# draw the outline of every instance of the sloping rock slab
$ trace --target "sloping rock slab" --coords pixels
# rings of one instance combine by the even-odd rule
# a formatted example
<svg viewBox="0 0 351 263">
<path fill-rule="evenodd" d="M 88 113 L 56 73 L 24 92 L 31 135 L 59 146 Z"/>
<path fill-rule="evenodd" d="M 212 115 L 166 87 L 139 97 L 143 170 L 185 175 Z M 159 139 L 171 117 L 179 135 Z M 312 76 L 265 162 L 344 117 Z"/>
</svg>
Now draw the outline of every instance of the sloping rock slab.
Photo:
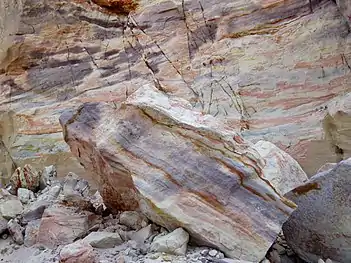
<svg viewBox="0 0 351 263">
<path fill-rule="evenodd" d="M 300 257 L 308 262 L 317 262 L 319 258 L 329 258 L 334 262 L 351 262 L 351 159 L 339 163 L 332 169 L 318 174 L 312 177 L 309 182 L 304 185 L 297 188 L 288 194 L 287 197 L 292 199 L 299 206 L 296 210 L 284 225 L 283 229 L 286 240 L 291 247 Z"/>
<path fill-rule="evenodd" d="M 132 94 L 118 109 L 104 104 L 85 104 L 76 112 L 68 112 L 62 115 L 60 120 L 66 141 L 85 168 L 95 172 L 98 176 L 102 186 L 101 193 L 107 206 L 113 209 L 133 210 L 139 208 L 152 220 L 170 229 L 184 227 L 197 242 L 217 247 L 231 257 L 258 262 L 262 259 L 286 220 L 296 207 L 293 203 L 281 196 L 264 177 L 264 160 L 253 147 L 232 130 L 227 128 L 212 116 L 192 111 L 190 105 L 182 99 L 168 97 L 149 84 Z"/>
</svg>

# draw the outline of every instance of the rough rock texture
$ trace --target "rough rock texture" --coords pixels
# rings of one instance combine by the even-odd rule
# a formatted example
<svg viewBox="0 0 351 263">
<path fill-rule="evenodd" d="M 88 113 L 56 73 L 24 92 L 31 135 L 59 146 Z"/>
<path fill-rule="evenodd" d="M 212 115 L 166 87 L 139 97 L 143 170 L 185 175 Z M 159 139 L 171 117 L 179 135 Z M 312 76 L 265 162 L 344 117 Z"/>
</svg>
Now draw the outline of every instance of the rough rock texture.
<svg viewBox="0 0 351 263">
<path fill-rule="evenodd" d="M 6 219 L 12 219 L 21 214 L 23 210 L 23 208 L 22 204 L 19 200 L 15 199 L 11 200 L 8 200 L 4 201 L 0 200 L 0 215 Z"/>
<path fill-rule="evenodd" d="M 26 0 L 17 34 L 2 63 L 5 72 L 0 75 L 0 109 L 7 117 L 0 121 L 0 128 L 5 145 L 19 167 L 27 162 L 37 166 L 56 163 L 60 175 L 72 171 L 92 181 L 92 176 L 80 166 L 63 140 L 58 119 L 65 108 L 76 108 L 83 102 L 104 101 L 116 106 L 130 93 L 144 84 L 157 79 L 168 93 L 175 94 L 191 101 L 193 107 L 226 120 L 233 129 L 242 130 L 245 136 L 255 142 L 262 139 L 270 141 L 293 156 L 311 176 L 324 162 L 335 162 L 336 157 L 334 151 L 324 137 L 323 120 L 328 102 L 334 98 L 340 98 L 351 90 L 351 50 L 349 30 L 345 17 L 341 15 L 335 3 L 329 0 L 312 1 L 312 11 L 308 0 L 257 0 L 253 1 L 241 0 L 230 1 L 200 0 L 170 1 L 140 1 L 139 7 L 128 18 L 105 12 L 93 3 L 89 4 L 84 1 Z M 341 7 L 348 5 L 348 0 L 339 0 Z"/>
<path fill-rule="evenodd" d="M 338 5 L 340 10 L 345 17 L 346 19 L 350 25 L 351 27 L 351 2 L 348 0 L 336 0 L 336 2 Z"/>
<path fill-rule="evenodd" d="M 67 207 L 59 206 L 51 206 L 45 210 L 41 221 L 39 229 L 37 243 L 50 247 L 54 247 L 59 245 L 63 245 L 71 243 L 77 238 L 85 236 L 90 227 L 93 225 L 96 218 L 96 216 L 90 213 L 86 212 L 76 213 L 75 209 Z"/>
<path fill-rule="evenodd" d="M 330 102 L 328 106 L 328 111 L 326 116 L 324 120 L 324 125 L 326 132 L 326 138 L 330 141 L 331 145 L 336 153 L 338 158 L 337 161 L 341 161 L 347 156 L 351 156 L 351 93 L 348 93 L 340 99 L 336 99 Z"/>
<path fill-rule="evenodd" d="M 283 229 L 286 240 L 291 247 L 300 257 L 308 262 L 317 262 L 319 258 L 329 258 L 334 262 L 347 262 L 351 261 L 351 184 L 350 176 L 351 166 L 351 158 L 341 162 L 331 169 L 313 176 L 308 183 L 297 188 L 288 194 L 287 197 L 295 201 L 298 207 L 289 219 L 284 225 Z"/>
<path fill-rule="evenodd" d="M 112 248 L 117 245 L 122 245 L 123 241 L 118 233 L 113 233 L 101 231 L 99 232 L 92 232 L 82 240 L 86 242 L 89 244 L 93 247 L 98 248 Z"/>
<path fill-rule="evenodd" d="M 186 255 L 187 245 L 189 241 L 189 234 L 181 228 L 177 228 L 172 232 L 166 235 L 160 237 L 156 237 L 153 241 L 150 248 L 151 251 L 160 252 L 164 252 L 169 254 L 182 255 Z"/>
<path fill-rule="evenodd" d="M 152 221 L 172 229 L 182 226 L 196 239 L 219 248 L 231 256 L 255 261 L 261 259 L 279 231 L 282 224 L 294 209 L 295 205 L 280 195 L 264 177 L 265 161 L 251 145 L 243 140 L 238 133 L 228 128 L 212 116 L 193 111 L 187 101 L 174 97 L 168 97 L 150 85 L 146 85 L 131 95 L 118 110 L 106 104 L 87 103 L 76 112 L 65 112 L 60 120 L 64 130 L 64 136 L 72 151 L 87 169 L 95 172 L 100 182 L 102 195 L 106 205 L 113 209 L 130 210 L 140 208 Z M 299 168 L 291 171 L 301 172 Z"/>
<path fill-rule="evenodd" d="M 88 244 L 87 242 L 81 241 L 77 241 L 77 242 L 70 244 L 69 244 L 64 247 L 63 248 L 60 253 L 60 263 L 96 263 L 93 247 Z"/>
<path fill-rule="evenodd" d="M 11 219 L 7 224 L 10 235 L 11 235 L 14 242 L 20 245 L 22 245 L 24 242 L 23 229 L 19 224 L 18 222 L 13 219 Z"/>
<path fill-rule="evenodd" d="M 25 230 L 24 243 L 24 245 L 29 247 L 32 246 L 37 243 L 38 236 L 41 220 L 39 219 L 35 220 L 33 220 L 28 223 Z"/>
<path fill-rule="evenodd" d="M 279 193 L 283 195 L 297 187 L 308 180 L 308 179 L 305 173 L 294 159 L 290 155 L 283 151 L 273 144 L 267 141 L 258 141 L 254 146 L 258 152 L 264 159 L 266 163 L 263 170 L 264 177 L 272 184 Z"/>
<path fill-rule="evenodd" d="M 4 233 L 7 229 L 7 223 L 8 221 L 1 216 L 0 217 L 0 235 Z"/>
<path fill-rule="evenodd" d="M 129 227 L 135 230 L 138 230 L 142 228 L 143 227 L 147 226 L 148 222 L 147 218 L 145 218 L 145 216 L 140 213 L 136 211 L 125 211 L 121 213 L 120 218 L 120 223 Z"/>
</svg>

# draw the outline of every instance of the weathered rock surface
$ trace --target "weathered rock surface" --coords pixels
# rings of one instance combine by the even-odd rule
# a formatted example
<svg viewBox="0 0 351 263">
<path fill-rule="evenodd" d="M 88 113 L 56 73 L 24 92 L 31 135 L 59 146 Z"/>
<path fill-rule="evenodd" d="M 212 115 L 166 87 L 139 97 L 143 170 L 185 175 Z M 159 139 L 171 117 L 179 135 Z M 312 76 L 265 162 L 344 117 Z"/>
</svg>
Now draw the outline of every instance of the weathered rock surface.
<svg viewBox="0 0 351 263">
<path fill-rule="evenodd" d="M 28 204 L 29 202 L 34 200 L 35 198 L 34 193 L 31 191 L 25 188 L 19 188 L 17 191 L 17 195 L 20 201 L 24 204 Z"/>
<path fill-rule="evenodd" d="M 12 200 L 1 201 L 0 199 L 0 215 L 6 219 L 8 219 L 9 220 L 14 218 L 22 213 L 23 209 L 22 203 L 19 200 L 15 199 L 10 199 Z"/>
<path fill-rule="evenodd" d="M 29 247 L 32 246 L 37 243 L 38 236 L 41 220 L 39 219 L 31 221 L 26 225 L 24 240 L 24 245 Z"/>
<path fill-rule="evenodd" d="M 183 226 L 195 239 L 218 248 L 231 256 L 254 261 L 262 258 L 280 230 L 282 224 L 296 206 L 280 195 L 264 177 L 264 160 L 252 146 L 241 138 L 239 134 L 224 125 L 211 116 L 192 111 L 190 106 L 182 99 L 167 96 L 153 87 L 147 85 L 133 93 L 129 98 L 118 110 L 103 104 L 88 104 L 80 108 L 77 113 L 69 112 L 63 114 L 60 120 L 63 127 L 65 138 L 72 151 L 88 169 L 95 172 L 101 183 L 101 192 L 107 206 L 113 209 L 131 210 L 139 207 L 151 220 L 171 229 Z"/>
<path fill-rule="evenodd" d="M 177 228 L 172 232 L 166 235 L 158 237 L 155 238 L 152 243 L 150 249 L 151 251 L 160 252 L 164 252 L 170 254 L 181 255 L 185 255 L 186 253 L 187 247 L 189 240 L 189 234 L 181 228 Z"/>
<path fill-rule="evenodd" d="M 88 242 L 81 241 L 77 241 L 77 242 L 70 244 L 69 244 L 64 247 L 63 248 L 60 253 L 60 263 L 96 263 L 95 256 L 93 249 L 94 248 L 87 243 Z"/>
<path fill-rule="evenodd" d="M 46 208 L 55 201 L 61 191 L 62 187 L 61 185 L 54 185 L 54 186 L 46 188 L 42 194 L 38 197 L 36 201 L 27 206 L 22 213 L 22 221 L 23 223 L 27 223 L 33 220 L 40 219 L 42 216 Z"/>
<path fill-rule="evenodd" d="M 254 146 L 255 148 L 264 159 L 266 163 L 263 169 L 264 178 L 268 180 L 275 188 L 279 193 L 283 195 L 306 182 L 308 179 L 305 173 L 296 161 L 290 155 L 283 151 L 273 144 L 267 141 L 258 141 Z"/>
<path fill-rule="evenodd" d="M 122 245 L 123 241 L 118 233 L 113 233 L 101 231 L 99 232 L 92 232 L 82 240 L 86 242 L 89 244 L 93 247 L 98 248 L 112 248 L 117 245 Z"/>
<path fill-rule="evenodd" d="M 59 245 L 65 245 L 74 242 L 77 238 L 85 236 L 90 228 L 94 223 L 98 217 L 88 212 L 77 213 L 73 207 L 72 208 L 61 206 L 54 205 L 46 209 L 45 210 L 40 224 L 37 241 L 38 243 L 52 248 Z"/>
<path fill-rule="evenodd" d="M 37 166 L 56 163 L 59 174 L 66 175 L 70 170 L 93 181 L 93 176 L 83 169 L 72 155 L 62 138 L 58 119 L 64 109 L 78 107 L 81 103 L 102 101 L 118 105 L 131 92 L 156 78 L 167 92 L 188 99 L 194 107 L 204 112 L 226 120 L 233 129 L 241 129 L 246 137 L 255 142 L 262 139 L 270 141 L 293 156 L 311 176 L 324 162 L 335 162 L 336 156 L 325 140 L 322 123 L 328 102 L 334 98 L 338 99 L 351 90 L 350 75 L 351 46 L 347 22 L 349 6 L 349 0 L 338 0 L 343 16 L 334 2 L 329 0 L 312 1 L 312 11 L 308 0 L 249 1 L 243 0 L 230 1 L 198 0 L 172 1 L 141 1 L 138 9 L 128 18 L 104 12 L 94 2 L 90 5 L 82 1 L 61 1 L 59 5 L 56 0 L 41 1 L 27 0 L 21 16 L 18 7 L 8 11 L 12 26 L 7 27 L 6 39 L 11 39 L 3 48 L 9 47 L 1 66 L 5 71 L 0 76 L 0 112 L 12 113 L 8 119 L 0 122 L 4 144 L 19 167 L 27 162 Z"/>
<path fill-rule="evenodd" d="M 0 235 L 4 233 L 7 229 L 7 225 L 8 221 L 0 215 Z"/>
<path fill-rule="evenodd" d="M 13 174 L 10 179 L 10 185 L 9 183 L 11 193 L 16 194 L 17 194 L 17 190 L 20 188 L 25 188 L 32 191 L 36 192 L 38 190 L 40 182 L 40 173 L 34 168 L 30 165 L 25 163 L 24 167 L 18 167 Z"/>
<path fill-rule="evenodd" d="M 351 2 L 348 0 L 336 0 L 336 2 L 338 5 L 340 10 L 345 17 L 350 26 L 351 26 Z"/>
<path fill-rule="evenodd" d="M 10 234 L 15 243 L 22 245 L 24 242 L 23 229 L 18 223 L 18 222 L 13 219 L 12 219 L 8 222 L 7 226 Z"/>
<path fill-rule="evenodd" d="M 291 247 L 300 257 L 308 262 L 317 262 L 319 258 L 329 258 L 334 262 L 351 262 L 351 182 L 350 178 L 351 172 L 351 158 L 337 164 L 334 168 L 318 174 L 314 176 L 304 185 L 299 187 L 287 194 L 287 197 L 292 199 L 299 206 L 284 225 L 283 229 L 286 240 Z"/>
<path fill-rule="evenodd" d="M 52 184 L 53 180 L 55 180 L 57 177 L 57 171 L 55 166 L 54 165 L 50 165 L 45 167 L 44 168 L 41 175 L 40 180 L 40 189 L 42 190 L 46 188 L 47 186 Z"/>
<path fill-rule="evenodd" d="M 138 230 L 148 225 L 148 220 L 145 216 L 140 213 L 136 211 L 125 211 L 121 213 L 119 220 L 122 225 L 125 225 L 135 230 Z"/>
<path fill-rule="evenodd" d="M 337 161 L 340 161 L 351 154 L 351 93 L 348 93 L 340 99 L 331 101 L 328 106 L 328 111 L 325 118 L 323 123 L 325 128 L 326 134 L 326 138 L 330 143 L 331 148 L 333 148 L 336 153 L 338 158 Z"/>
</svg>

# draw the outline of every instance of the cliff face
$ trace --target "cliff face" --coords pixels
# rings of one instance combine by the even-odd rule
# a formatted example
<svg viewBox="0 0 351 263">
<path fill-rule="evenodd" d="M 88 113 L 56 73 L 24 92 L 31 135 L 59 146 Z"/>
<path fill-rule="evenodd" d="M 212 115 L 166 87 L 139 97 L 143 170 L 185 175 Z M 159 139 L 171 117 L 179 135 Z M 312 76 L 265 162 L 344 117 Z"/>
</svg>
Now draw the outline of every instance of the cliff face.
<svg viewBox="0 0 351 263">
<path fill-rule="evenodd" d="M 190 101 L 195 110 L 210 114 L 226 121 L 229 126 L 242 133 L 245 138 L 254 142 L 263 139 L 270 141 L 293 156 L 310 175 L 326 162 L 336 162 L 340 151 L 325 133 L 323 123 L 328 111 L 328 103 L 342 99 L 351 89 L 351 46 L 350 29 L 346 19 L 333 1 L 278 0 L 195 1 L 141 1 L 138 6 L 110 6 L 108 1 L 95 1 L 88 3 L 81 1 L 40 1 L 28 0 L 23 3 L 21 20 L 13 42 L 2 59 L 0 81 L 0 110 L 4 116 L 0 124 L 4 143 L 16 164 L 31 163 L 35 166 L 57 163 L 59 172 L 73 171 L 90 178 L 71 154 L 63 138 L 58 118 L 66 108 L 75 109 L 84 102 L 107 102 L 116 107 L 130 94 L 144 84 L 152 82 L 168 93 L 185 98 Z M 347 1 L 337 1 L 342 10 L 350 10 Z M 6 34 L 12 34 L 17 23 L 11 23 Z M 129 16 L 122 15 L 135 8 Z M 19 7 L 10 12 L 18 14 Z M 342 159 L 348 155 L 343 149 Z M 2 44 L 5 50 L 10 44 Z"/>
</svg>

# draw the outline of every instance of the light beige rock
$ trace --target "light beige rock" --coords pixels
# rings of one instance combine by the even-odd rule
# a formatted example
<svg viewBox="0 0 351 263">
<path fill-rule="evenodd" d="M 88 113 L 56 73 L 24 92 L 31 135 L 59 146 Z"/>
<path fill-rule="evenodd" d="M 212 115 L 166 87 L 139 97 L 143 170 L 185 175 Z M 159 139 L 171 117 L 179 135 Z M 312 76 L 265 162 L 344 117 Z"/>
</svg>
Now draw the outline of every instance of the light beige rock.
<svg viewBox="0 0 351 263">
<path fill-rule="evenodd" d="M 2 217 L 9 220 L 14 218 L 22 213 L 23 209 L 22 203 L 18 200 L 16 199 L 12 199 L 14 200 L 8 200 L 4 201 L 0 200 L 0 215 L 2 215 Z"/>
<path fill-rule="evenodd" d="M 265 165 L 263 169 L 264 178 L 268 180 L 275 188 L 277 190 L 283 195 L 306 182 L 308 179 L 305 173 L 297 162 L 290 155 L 283 151 L 273 144 L 269 142 L 265 141 L 258 141 L 254 146 L 259 153 L 265 161 Z"/>
<path fill-rule="evenodd" d="M 351 154 L 351 93 L 347 93 L 346 95 L 343 95 L 329 103 L 328 107 L 328 111 L 323 123 L 326 134 L 326 138 L 330 144 L 330 148 L 336 153 L 337 157 L 336 161 L 340 161 L 344 159 Z"/>
<path fill-rule="evenodd" d="M 161 236 L 154 239 L 151 245 L 150 250 L 154 252 L 164 252 L 170 254 L 181 255 L 185 255 L 187 250 L 187 246 L 189 241 L 189 234 L 181 228 L 177 228 L 177 229 L 170 233 L 166 235 Z"/>
<path fill-rule="evenodd" d="M 321 258 L 329 258 L 334 262 L 341 263 L 351 261 L 351 249 L 350 245 L 351 239 L 351 198 L 351 179 L 350 175 L 351 167 L 351 158 L 339 163 L 332 169 L 315 175 L 305 184 L 295 189 L 286 195 L 295 202 L 299 206 L 284 225 L 283 229 L 286 240 L 290 247 L 303 259 L 308 262 L 316 262 Z"/>
<path fill-rule="evenodd" d="M 213 117 L 194 111 L 186 101 L 175 97 L 169 97 L 148 84 L 134 93 L 118 110 L 103 104 L 87 104 L 76 113 L 68 112 L 62 116 L 61 123 L 64 128 L 64 136 L 72 151 L 87 168 L 95 172 L 101 183 L 101 193 L 107 206 L 111 209 L 131 210 L 139 208 L 153 221 L 171 230 L 183 226 L 200 243 L 205 243 L 215 247 L 232 257 L 240 257 L 244 260 L 258 260 L 262 259 L 278 233 L 282 224 L 295 208 L 294 204 L 282 197 L 272 185 L 266 180 L 264 171 L 265 161 L 250 143 L 246 142 L 240 135 Z M 267 231 L 272 235 L 266 236 Z"/>
</svg>

